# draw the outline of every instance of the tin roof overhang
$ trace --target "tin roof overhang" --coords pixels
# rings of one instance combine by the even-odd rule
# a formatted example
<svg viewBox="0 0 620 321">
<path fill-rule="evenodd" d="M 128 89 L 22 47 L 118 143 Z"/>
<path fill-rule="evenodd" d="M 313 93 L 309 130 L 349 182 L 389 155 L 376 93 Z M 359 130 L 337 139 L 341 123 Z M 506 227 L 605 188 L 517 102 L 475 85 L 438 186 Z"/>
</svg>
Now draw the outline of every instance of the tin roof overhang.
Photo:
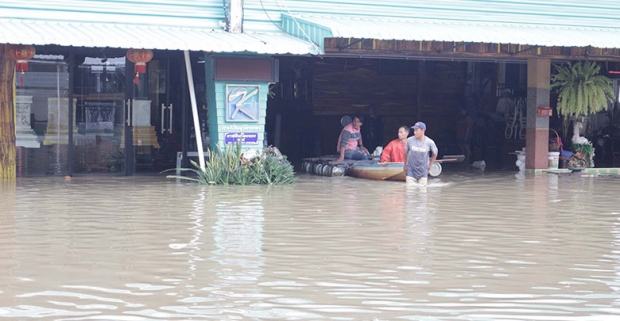
<svg viewBox="0 0 620 321">
<path fill-rule="evenodd" d="M 196 26 L 186 27 L 146 24 L 116 23 L 65 21 L 34 19 L 22 19 L 0 18 L 0 43 L 86 47 L 138 48 L 153 49 L 201 51 L 223 53 L 241 53 L 245 52 L 261 54 L 292 54 L 297 55 L 320 54 L 321 50 L 318 46 L 305 40 L 294 37 L 283 32 L 253 32 L 233 34 L 217 28 Z"/>
<path fill-rule="evenodd" d="M 282 21 L 283 29 L 289 33 L 301 38 L 310 40 L 322 46 L 325 38 L 346 38 L 417 41 L 460 42 L 509 44 L 555 47 L 577 47 L 620 48 L 620 27 L 613 28 L 561 25 L 549 25 L 532 23 L 526 24 L 471 21 L 408 19 L 354 16 L 314 15 L 296 15 L 282 14 Z"/>
</svg>

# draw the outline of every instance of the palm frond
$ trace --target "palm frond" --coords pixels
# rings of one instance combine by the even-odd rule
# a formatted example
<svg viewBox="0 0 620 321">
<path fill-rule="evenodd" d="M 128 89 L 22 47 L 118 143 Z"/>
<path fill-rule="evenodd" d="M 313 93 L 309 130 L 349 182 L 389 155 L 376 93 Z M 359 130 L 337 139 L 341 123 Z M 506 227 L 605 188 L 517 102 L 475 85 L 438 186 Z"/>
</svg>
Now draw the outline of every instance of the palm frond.
<svg viewBox="0 0 620 321">
<path fill-rule="evenodd" d="M 594 62 L 589 61 L 587 62 L 580 62 L 573 64 L 559 65 L 555 65 L 555 73 L 552 75 L 550 88 L 558 89 L 558 97 L 557 108 L 558 114 L 565 118 L 585 116 L 605 110 L 609 107 L 609 103 L 613 102 L 615 98 L 612 86 L 612 81 L 605 76 L 599 74 L 601 67 Z"/>
</svg>

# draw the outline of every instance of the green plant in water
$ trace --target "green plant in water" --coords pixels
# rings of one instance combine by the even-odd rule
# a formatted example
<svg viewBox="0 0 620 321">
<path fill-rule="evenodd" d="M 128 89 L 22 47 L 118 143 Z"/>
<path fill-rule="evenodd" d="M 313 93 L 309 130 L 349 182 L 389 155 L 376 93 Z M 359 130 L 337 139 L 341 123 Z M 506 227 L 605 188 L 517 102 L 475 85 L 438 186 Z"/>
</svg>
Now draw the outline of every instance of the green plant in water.
<svg viewBox="0 0 620 321">
<path fill-rule="evenodd" d="M 578 158 L 577 161 L 582 163 L 584 167 L 593 167 L 593 155 L 594 149 L 592 143 L 586 144 L 572 144 L 573 153 L 574 157 Z"/>
<path fill-rule="evenodd" d="M 236 145 L 231 144 L 223 151 L 218 147 L 214 150 L 208 151 L 208 160 L 203 171 L 196 162 L 190 161 L 194 168 L 183 168 L 180 170 L 195 174 L 195 177 L 171 175 L 167 176 L 169 178 L 176 178 L 193 181 L 203 185 L 236 185 L 265 184 L 269 185 L 290 184 L 295 182 L 296 178 L 293 167 L 287 159 L 283 156 L 272 153 L 265 150 L 262 156 L 257 156 L 248 161 L 242 158 L 241 144 L 237 143 Z M 169 169 L 168 172 L 177 169 Z"/>
<path fill-rule="evenodd" d="M 587 155 L 589 155 L 593 152 L 593 148 L 592 144 L 573 144 L 572 146 L 574 151 L 577 152 L 579 151 Z"/>
</svg>

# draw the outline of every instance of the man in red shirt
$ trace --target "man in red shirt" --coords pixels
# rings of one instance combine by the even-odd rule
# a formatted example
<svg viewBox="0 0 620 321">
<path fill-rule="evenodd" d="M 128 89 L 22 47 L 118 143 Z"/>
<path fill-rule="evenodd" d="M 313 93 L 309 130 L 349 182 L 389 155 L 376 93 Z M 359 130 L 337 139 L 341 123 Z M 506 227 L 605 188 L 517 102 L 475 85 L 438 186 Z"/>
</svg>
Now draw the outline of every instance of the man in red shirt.
<svg viewBox="0 0 620 321">
<path fill-rule="evenodd" d="M 381 157 L 381 162 L 404 162 L 404 156 L 405 148 L 408 136 L 410 132 L 409 127 L 405 126 L 401 126 L 398 130 L 398 138 L 391 141 L 383 150 Z"/>
</svg>

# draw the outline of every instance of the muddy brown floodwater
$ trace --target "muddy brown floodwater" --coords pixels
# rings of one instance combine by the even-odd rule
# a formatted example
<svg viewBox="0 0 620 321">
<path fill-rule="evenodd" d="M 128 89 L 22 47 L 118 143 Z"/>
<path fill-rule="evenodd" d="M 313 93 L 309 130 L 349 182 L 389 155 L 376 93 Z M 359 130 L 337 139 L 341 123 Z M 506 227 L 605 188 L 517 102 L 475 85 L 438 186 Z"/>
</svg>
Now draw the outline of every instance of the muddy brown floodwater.
<svg viewBox="0 0 620 321">
<path fill-rule="evenodd" d="M 446 173 L 430 182 L 426 190 L 407 187 L 404 183 L 303 175 L 291 186 L 198 186 L 161 177 L 75 177 L 68 182 L 60 178 L 37 178 L 19 179 L 16 186 L 4 186 L 0 191 L 0 318 L 15 320 L 471 320 L 617 320 L 620 313 L 620 231 L 619 178 L 546 175 L 521 176 L 507 173 Z"/>
</svg>

